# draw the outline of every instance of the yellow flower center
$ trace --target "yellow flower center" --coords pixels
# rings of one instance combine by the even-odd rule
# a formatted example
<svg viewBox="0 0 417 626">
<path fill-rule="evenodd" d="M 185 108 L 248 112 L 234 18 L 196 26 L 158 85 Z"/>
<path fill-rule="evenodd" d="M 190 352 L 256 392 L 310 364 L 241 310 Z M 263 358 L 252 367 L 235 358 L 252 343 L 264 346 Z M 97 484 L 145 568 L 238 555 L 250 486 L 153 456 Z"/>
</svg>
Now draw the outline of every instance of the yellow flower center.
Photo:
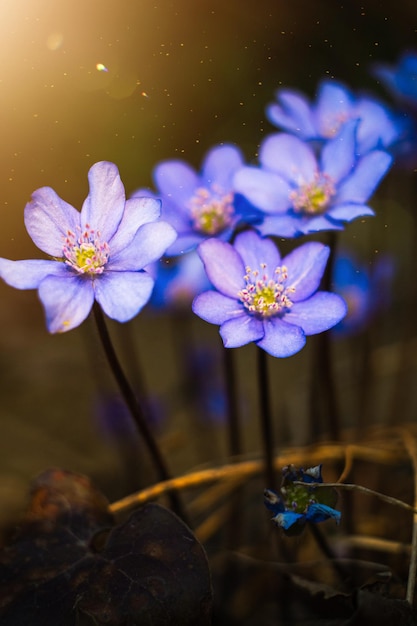
<svg viewBox="0 0 417 626">
<path fill-rule="evenodd" d="M 233 201 L 234 197 L 234 193 L 222 193 L 222 190 L 214 186 L 210 190 L 206 188 L 199 188 L 191 199 L 189 204 L 190 212 L 194 230 L 205 235 L 217 235 L 229 227 L 232 222 L 234 211 Z"/>
<path fill-rule="evenodd" d="M 238 292 L 238 297 L 250 314 L 260 317 L 270 317 L 284 313 L 292 307 L 293 303 L 290 296 L 295 291 L 294 287 L 285 287 L 288 275 L 286 266 L 279 266 L 275 268 L 272 279 L 268 276 L 266 263 L 260 263 L 260 270 L 253 270 L 249 267 L 246 268 L 246 274 L 244 278 L 246 283 L 246 287 Z"/>
<path fill-rule="evenodd" d="M 108 243 L 100 241 L 100 233 L 92 229 L 87 223 L 84 230 L 78 237 L 71 231 L 68 231 L 64 241 L 63 254 L 63 259 L 65 263 L 79 274 L 85 274 L 94 275 L 103 273 L 104 269 L 109 257 L 109 248 Z"/>
<path fill-rule="evenodd" d="M 331 199 L 336 193 L 333 181 L 328 175 L 320 173 L 316 173 L 313 181 L 303 184 L 297 189 L 291 192 L 290 197 L 294 210 L 299 213 L 303 213 L 310 216 L 319 215 L 325 212 L 329 204 Z"/>
</svg>

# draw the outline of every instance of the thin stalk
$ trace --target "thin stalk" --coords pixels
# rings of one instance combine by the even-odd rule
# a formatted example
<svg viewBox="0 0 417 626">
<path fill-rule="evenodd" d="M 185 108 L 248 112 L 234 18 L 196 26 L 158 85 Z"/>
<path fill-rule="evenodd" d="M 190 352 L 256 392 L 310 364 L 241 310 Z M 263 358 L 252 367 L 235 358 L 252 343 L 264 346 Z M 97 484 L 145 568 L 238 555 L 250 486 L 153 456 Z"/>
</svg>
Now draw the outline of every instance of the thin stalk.
<svg viewBox="0 0 417 626">
<path fill-rule="evenodd" d="M 125 375 L 115 351 L 113 344 L 111 340 L 101 307 L 95 302 L 93 306 L 93 312 L 100 339 L 110 367 L 135 424 L 144 441 L 149 452 L 158 475 L 160 481 L 170 480 L 171 477 L 164 459 L 158 445 L 146 420 L 146 416 L 135 395 L 128 380 Z M 168 495 L 170 499 L 172 508 L 178 515 L 184 519 L 184 515 L 180 501 L 177 494 L 171 491 Z"/>
<path fill-rule="evenodd" d="M 274 469 L 274 438 L 270 397 L 270 389 L 267 362 L 267 355 L 265 351 L 257 347 L 258 361 L 258 380 L 260 407 L 260 421 L 264 455 L 266 483 L 270 489 L 276 490 L 277 486 L 277 481 Z"/>
<path fill-rule="evenodd" d="M 238 401 L 235 366 L 233 358 L 232 349 L 224 348 L 223 352 L 224 358 L 224 367 L 226 388 L 227 408 L 228 418 L 227 422 L 228 426 L 228 441 L 229 453 L 231 457 L 235 457 L 241 454 L 242 447 L 241 442 L 241 433 L 239 416 Z"/>
<path fill-rule="evenodd" d="M 313 396 L 312 417 L 318 414 L 322 406 L 320 400 L 323 399 L 324 417 L 327 423 L 327 430 L 331 438 L 337 442 L 340 438 L 340 413 L 337 398 L 336 386 L 333 373 L 331 347 L 332 339 L 329 332 L 323 332 L 317 338 L 315 360 L 313 371 Z M 329 237 L 330 255 L 324 276 L 322 282 L 322 288 L 327 291 L 331 291 L 332 281 L 336 252 L 336 245 L 337 241 L 335 232 L 330 232 Z"/>
</svg>

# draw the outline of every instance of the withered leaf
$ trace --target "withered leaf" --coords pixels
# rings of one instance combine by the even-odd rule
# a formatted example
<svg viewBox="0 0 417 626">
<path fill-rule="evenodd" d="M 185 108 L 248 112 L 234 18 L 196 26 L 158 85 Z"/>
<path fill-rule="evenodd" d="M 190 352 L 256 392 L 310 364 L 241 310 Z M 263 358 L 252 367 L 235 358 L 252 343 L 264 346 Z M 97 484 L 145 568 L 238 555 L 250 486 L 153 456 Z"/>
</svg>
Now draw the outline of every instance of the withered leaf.
<svg viewBox="0 0 417 626">
<path fill-rule="evenodd" d="M 211 599 L 211 581 L 204 550 L 187 526 L 169 510 L 157 504 L 150 504 L 134 512 L 125 523 L 115 527 L 107 508 L 107 501 L 86 477 L 61 470 L 47 470 L 33 484 L 31 502 L 26 516 L 12 542 L 0 552 L 0 623 L 4 626 L 28 625 L 35 626 L 70 626 L 81 624 L 136 625 L 210 625 Z"/>
</svg>

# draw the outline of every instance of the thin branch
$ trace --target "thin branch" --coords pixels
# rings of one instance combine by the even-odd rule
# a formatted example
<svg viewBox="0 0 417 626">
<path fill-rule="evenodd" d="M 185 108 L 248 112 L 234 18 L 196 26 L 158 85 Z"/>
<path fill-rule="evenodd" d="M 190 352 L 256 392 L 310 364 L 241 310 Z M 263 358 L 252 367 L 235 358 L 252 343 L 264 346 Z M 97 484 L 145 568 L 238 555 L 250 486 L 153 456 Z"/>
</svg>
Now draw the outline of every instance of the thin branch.
<svg viewBox="0 0 417 626">
<path fill-rule="evenodd" d="M 311 488 L 318 488 L 331 487 L 348 491 L 357 491 L 368 495 L 372 495 L 387 503 L 413 512 L 417 515 L 417 506 L 412 506 L 402 501 L 395 498 L 356 484 L 338 483 L 315 483 L 311 482 L 307 483 L 302 481 L 293 481 L 293 484 Z"/>
<path fill-rule="evenodd" d="M 158 498 L 170 491 L 179 491 L 199 487 L 222 480 L 226 481 L 233 480 L 236 486 L 239 484 L 238 478 L 242 482 L 263 472 L 265 467 L 264 459 L 257 459 L 199 471 L 164 481 L 139 491 L 111 504 L 110 509 L 113 514 L 120 513 Z M 325 444 L 307 448 L 292 449 L 281 453 L 274 460 L 274 467 L 278 472 L 283 466 L 291 464 L 305 466 L 309 464 L 314 465 L 324 461 L 331 462 L 341 462 L 345 457 L 345 444 Z M 383 449 L 356 445 L 350 445 L 349 450 L 352 457 L 368 462 L 392 465 L 403 459 L 403 447 Z"/>
<path fill-rule="evenodd" d="M 401 433 L 402 435 L 405 447 L 410 457 L 413 466 L 414 482 L 414 506 L 413 527 L 412 536 L 411 553 L 407 586 L 406 599 L 412 607 L 413 603 L 414 593 L 417 570 L 417 443 L 415 438 L 409 430 L 402 429 Z"/>
</svg>

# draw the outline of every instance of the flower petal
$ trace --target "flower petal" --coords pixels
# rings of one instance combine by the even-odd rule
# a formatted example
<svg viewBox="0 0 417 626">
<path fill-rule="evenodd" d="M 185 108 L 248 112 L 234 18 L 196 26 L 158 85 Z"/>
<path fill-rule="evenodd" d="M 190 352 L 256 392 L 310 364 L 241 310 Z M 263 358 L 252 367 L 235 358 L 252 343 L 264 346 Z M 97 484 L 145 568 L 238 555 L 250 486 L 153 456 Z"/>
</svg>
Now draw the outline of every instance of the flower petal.
<svg viewBox="0 0 417 626">
<path fill-rule="evenodd" d="M 256 342 L 263 337 L 264 333 L 262 322 L 256 318 L 245 315 L 240 315 L 242 316 L 230 319 L 223 323 L 220 328 L 220 332 L 225 348 L 237 348 L 252 342 Z"/>
<path fill-rule="evenodd" d="M 285 321 L 291 324 L 301 327 L 307 336 L 323 332 L 331 328 L 341 321 L 345 316 L 347 312 L 347 306 L 344 300 L 339 296 L 335 294 L 326 292 L 319 292 L 302 302 L 296 302 L 288 313 L 285 314 Z"/>
<path fill-rule="evenodd" d="M 61 257 L 63 253 L 64 240 L 69 229 L 76 234 L 80 226 L 80 214 L 74 207 L 67 203 L 58 196 L 54 190 L 48 187 L 44 187 L 35 191 L 32 195 L 32 199 L 26 206 L 24 210 L 24 219 L 27 231 L 37 247 L 52 256 Z"/>
<path fill-rule="evenodd" d="M 358 217 L 367 216 L 371 216 L 375 215 L 374 211 L 368 206 L 363 204 L 347 203 L 343 203 L 345 204 L 338 205 L 334 207 L 328 211 L 328 216 L 333 219 L 337 220 L 350 221 Z"/>
<path fill-rule="evenodd" d="M 297 186 L 305 182 L 310 182 L 318 168 L 316 158 L 313 151 L 309 145 L 297 137 L 284 133 L 272 134 L 264 140 L 261 146 L 259 157 L 262 167 L 278 174 L 294 185 Z"/>
<path fill-rule="evenodd" d="M 339 186 L 337 195 L 334 200 L 334 204 L 348 203 L 352 202 L 360 204 L 366 203 L 369 198 L 382 178 L 388 170 L 392 162 L 392 157 L 387 153 L 383 151 L 375 150 L 362 157 L 355 168 L 352 174 Z"/>
<path fill-rule="evenodd" d="M 239 304 L 237 300 L 228 297 L 215 291 L 206 291 L 195 298 L 192 305 L 192 309 L 194 313 L 207 322 L 220 325 L 229 319 L 245 314 L 243 305 Z"/>
<path fill-rule="evenodd" d="M 155 183 L 160 193 L 168 197 L 177 205 L 179 210 L 188 214 L 188 203 L 201 183 L 199 178 L 195 171 L 185 162 L 178 160 L 171 160 L 160 163 L 154 170 L 154 177 Z"/>
<path fill-rule="evenodd" d="M 45 309 L 47 326 L 50 333 L 66 332 L 78 326 L 86 319 L 92 307 L 94 300 L 94 293 L 92 280 L 84 276 L 75 276 L 69 272 L 66 277 L 58 276 L 48 276 L 39 284 L 39 297 Z"/>
<path fill-rule="evenodd" d="M 283 259 L 282 264 L 286 266 L 288 270 L 288 277 L 287 286 L 291 286 L 295 289 L 295 293 L 291 295 L 291 301 L 296 302 L 306 299 L 318 289 L 325 269 L 330 252 L 330 248 L 318 242 L 309 242 L 296 248 Z"/>
<path fill-rule="evenodd" d="M 324 504 L 318 502 L 309 505 L 306 516 L 307 520 L 313 523 L 317 523 L 325 521 L 330 518 L 335 519 L 338 524 L 341 518 L 341 512 L 330 507 Z"/>
<path fill-rule="evenodd" d="M 161 201 L 151 197 L 135 197 L 126 201 L 125 208 L 122 219 L 114 236 L 108 241 L 112 255 L 116 254 L 125 247 L 130 244 L 139 228 L 144 224 L 154 222 L 160 217 L 161 209 Z"/>
<path fill-rule="evenodd" d="M 316 137 L 317 133 L 313 122 L 310 105 L 305 96 L 294 91 L 282 89 L 276 92 L 276 97 L 279 103 L 273 103 L 269 105 L 266 110 L 266 115 L 269 121 L 273 124 L 306 139 Z"/>
<path fill-rule="evenodd" d="M 270 354 L 275 357 L 283 358 L 291 356 L 299 351 L 304 347 L 306 340 L 304 333 L 301 328 L 287 323 L 278 317 L 273 317 L 263 322 L 265 334 L 263 339 L 257 342 L 260 347 Z"/>
<path fill-rule="evenodd" d="M 175 230 L 167 222 L 159 221 L 145 224 L 140 227 L 130 244 L 119 252 L 116 256 L 110 258 L 107 268 L 110 270 L 125 271 L 136 271 L 142 269 L 147 265 L 155 261 L 160 259 L 168 247 L 175 241 L 177 234 Z"/>
<path fill-rule="evenodd" d="M 81 225 L 83 229 L 87 224 L 100 233 L 101 240 L 108 242 L 114 235 L 122 219 L 125 206 L 125 190 L 119 174 L 118 168 L 112 163 L 104 161 L 95 164 L 89 169 L 88 177 L 90 190 L 81 210 Z"/>
<path fill-rule="evenodd" d="M 288 237 L 288 238 L 301 236 L 304 232 L 303 225 L 308 223 L 299 217 L 289 214 L 285 214 L 283 215 L 269 215 L 264 218 L 263 222 L 256 226 L 259 233 L 263 235 L 274 235 L 282 237 Z"/>
<path fill-rule="evenodd" d="M 0 277 L 9 285 L 18 289 L 37 289 L 42 281 L 49 275 L 67 275 L 68 269 L 64 263 L 50 260 L 24 260 L 12 261 L 4 258 L 0 258 Z"/>
<path fill-rule="evenodd" d="M 320 84 L 315 112 L 320 134 L 324 137 L 329 137 L 339 130 L 341 124 L 348 119 L 354 101 L 349 91 L 341 84 L 331 80 L 323 80 Z"/>
<path fill-rule="evenodd" d="M 181 255 L 189 252 L 195 249 L 201 243 L 205 240 L 205 236 L 198 234 L 186 233 L 182 235 L 180 234 L 170 247 L 166 250 L 165 255 L 168 256 L 172 256 Z"/>
<path fill-rule="evenodd" d="M 210 150 L 207 155 L 203 164 L 202 177 L 206 184 L 210 186 L 214 184 L 224 191 L 227 192 L 232 189 L 233 174 L 243 165 L 243 158 L 241 152 L 237 147 L 230 145 L 224 145 L 222 146 L 217 146 Z"/>
<path fill-rule="evenodd" d="M 100 276 L 100 278 L 94 282 L 95 296 L 97 301 L 108 316 L 120 322 L 125 322 L 130 320 L 143 308 L 150 298 L 153 289 L 154 281 L 150 275 L 145 272 L 115 272 L 109 271 Z"/>
<path fill-rule="evenodd" d="M 237 299 L 237 294 L 245 285 L 244 277 L 246 273 L 244 264 L 239 254 L 229 243 L 221 241 L 214 238 L 202 242 L 198 248 L 198 253 L 204 264 L 208 278 L 215 288 L 223 294 L 232 298 Z"/>
<path fill-rule="evenodd" d="M 287 530 L 293 526 L 293 525 L 302 520 L 305 522 L 305 515 L 291 511 L 286 511 L 278 514 L 271 519 L 277 525 L 285 530 Z"/>
<path fill-rule="evenodd" d="M 288 210 L 291 205 L 289 198 L 292 188 L 284 178 L 272 172 L 268 172 L 256 167 L 244 167 L 237 171 L 234 180 L 234 187 L 237 192 L 241 194 L 255 206 L 268 213 L 282 213 Z"/>
<path fill-rule="evenodd" d="M 322 171 L 329 175 L 336 183 L 345 178 L 352 170 L 357 160 L 356 153 L 356 132 L 358 124 L 358 120 L 353 120 L 344 124 L 341 130 L 336 137 L 326 143 L 324 146 L 321 157 L 321 167 Z"/>
<path fill-rule="evenodd" d="M 280 255 L 276 245 L 271 239 L 265 239 L 261 237 L 253 231 L 245 231 L 236 236 L 234 247 L 240 255 L 246 268 L 248 266 L 253 270 L 259 270 L 261 264 L 266 264 L 269 271 L 273 273 L 280 264 Z"/>
</svg>

